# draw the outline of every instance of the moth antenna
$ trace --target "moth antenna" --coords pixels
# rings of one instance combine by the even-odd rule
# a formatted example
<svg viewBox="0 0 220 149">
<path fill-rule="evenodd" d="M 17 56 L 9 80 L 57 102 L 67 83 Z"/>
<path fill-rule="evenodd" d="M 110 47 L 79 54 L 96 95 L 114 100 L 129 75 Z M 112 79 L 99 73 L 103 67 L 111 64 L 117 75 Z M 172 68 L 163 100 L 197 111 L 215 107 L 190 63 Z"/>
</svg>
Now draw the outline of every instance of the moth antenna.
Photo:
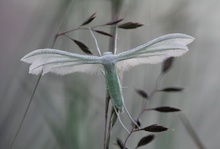
<svg viewBox="0 0 220 149">
<path fill-rule="evenodd" d="M 114 53 L 112 54 L 117 54 L 117 41 L 118 37 L 117 39 L 118 35 L 118 29 L 119 28 L 115 27 L 115 31 L 114 44 Z"/>
<path fill-rule="evenodd" d="M 98 43 L 98 42 L 93 32 L 89 26 L 89 30 L 95 42 L 97 48 L 96 48 L 100 56 L 102 56 L 101 51 L 100 53 L 100 49 Z"/>
<path fill-rule="evenodd" d="M 134 120 L 131 116 L 127 109 L 125 105 L 125 104 L 124 102 L 124 107 L 127 114 L 131 120 L 137 127 L 137 128 L 141 129 L 139 126 Z"/>
<path fill-rule="evenodd" d="M 113 107 L 114 109 L 118 118 L 120 123 L 125 130 L 126 130 L 129 135 L 130 133 L 128 129 L 127 129 L 121 120 L 121 119 L 114 105 Z"/>
</svg>

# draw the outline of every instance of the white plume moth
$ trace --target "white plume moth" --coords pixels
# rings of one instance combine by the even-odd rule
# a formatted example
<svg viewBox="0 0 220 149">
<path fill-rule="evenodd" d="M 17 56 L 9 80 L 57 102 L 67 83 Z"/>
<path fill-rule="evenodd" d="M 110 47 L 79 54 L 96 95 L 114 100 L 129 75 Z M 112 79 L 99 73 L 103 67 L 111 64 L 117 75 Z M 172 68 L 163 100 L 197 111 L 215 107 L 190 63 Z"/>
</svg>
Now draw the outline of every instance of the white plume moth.
<svg viewBox="0 0 220 149">
<path fill-rule="evenodd" d="M 110 52 L 105 52 L 103 55 L 99 56 L 82 55 L 54 49 L 39 49 L 32 52 L 24 56 L 24 57 L 20 60 L 30 64 L 29 73 L 37 75 L 42 73 L 42 75 L 51 72 L 59 75 L 63 75 L 70 74 L 76 72 L 85 72 L 92 73 L 99 70 L 102 70 L 102 65 L 105 71 L 103 71 L 106 81 L 106 85 L 108 89 L 112 104 L 115 109 L 121 111 L 125 108 L 128 114 L 129 114 L 125 106 L 120 82 L 117 71 L 123 71 L 140 64 L 155 64 L 161 62 L 166 59 L 170 57 L 177 57 L 182 55 L 188 51 L 187 45 L 192 42 L 195 38 L 185 34 L 175 33 L 173 34 L 168 34 L 155 39 L 146 43 L 135 48 L 118 54 L 113 54 Z M 132 121 L 134 120 L 130 117 Z"/>
</svg>

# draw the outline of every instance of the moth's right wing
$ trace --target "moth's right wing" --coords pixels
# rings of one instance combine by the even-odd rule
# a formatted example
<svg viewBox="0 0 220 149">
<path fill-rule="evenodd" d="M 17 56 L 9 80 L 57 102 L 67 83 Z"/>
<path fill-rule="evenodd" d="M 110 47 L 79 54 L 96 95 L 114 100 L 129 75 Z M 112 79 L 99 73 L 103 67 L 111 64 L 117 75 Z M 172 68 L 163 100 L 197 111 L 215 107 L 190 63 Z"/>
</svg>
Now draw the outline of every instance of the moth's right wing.
<svg viewBox="0 0 220 149">
<path fill-rule="evenodd" d="M 99 71 L 101 66 L 101 58 L 97 56 L 94 56 L 82 55 L 68 52 L 54 49 L 40 49 L 33 51 L 23 57 L 21 60 L 27 63 L 30 63 L 31 65 L 29 69 L 29 73 L 34 74 L 38 74 L 42 73 L 42 75 L 47 74 L 45 73 L 51 72 L 56 74 L 63 75 L 72 73 L 77 72 L 82 72 L 93 73 Z"/>
<path fill-rule="evenodd" d="M 173 34 L 168 34 L 157 38 L 137 47 L 133 49 L 120 53 L 116 55 L 115 56 L 116 65 L 119 70 L 127 70 L 130 68 L 140 64 L 155 64 L 161 62 L 167 58 L 172 57 L 177 57 L 182 55 L 188 51 L 188 49 L 187 45 L 192 42 L 195 38 L 185 34 L 175 33 Z"/>
</svg>

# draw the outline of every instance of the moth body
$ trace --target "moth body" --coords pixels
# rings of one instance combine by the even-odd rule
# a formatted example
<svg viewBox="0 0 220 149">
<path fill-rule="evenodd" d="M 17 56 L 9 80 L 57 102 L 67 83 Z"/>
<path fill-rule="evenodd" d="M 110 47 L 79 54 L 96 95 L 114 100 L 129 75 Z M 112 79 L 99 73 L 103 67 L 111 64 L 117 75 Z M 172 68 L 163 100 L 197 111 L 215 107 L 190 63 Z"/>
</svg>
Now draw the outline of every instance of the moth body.
<svg viewBox="0 0 220 149">
<path fill-rule="evenodd" d="M 116 107 L 115 108 L 121 111 L 123 111 L 124 101 L 122 94 L 122 91 L 120 82 L 119 77 L 118 77 L 116 68 L 114 63 L 109 63 L 107 64 L 102 64 L 104 65 L 105 73 L 106 85 L 108 89 L 109 94 L 110 94 L 112 105 Z"/>
<path fill-rule="evenodd" d="M 112 54 L 112 52 L 105 52 L 102 57 L 102 63 L 104 67 L 105 71 L 106 86 L 107 86 L 109 94 L 110 94 L 112 105 L 116 107 L 115 108 L 119 109 L 117 110 L 123 111 L 124 100 L 122 94 L 121 86 L 119 78 L 117 74 L 117 72 L 115 64 L 115 55 Z"/>
</svg>

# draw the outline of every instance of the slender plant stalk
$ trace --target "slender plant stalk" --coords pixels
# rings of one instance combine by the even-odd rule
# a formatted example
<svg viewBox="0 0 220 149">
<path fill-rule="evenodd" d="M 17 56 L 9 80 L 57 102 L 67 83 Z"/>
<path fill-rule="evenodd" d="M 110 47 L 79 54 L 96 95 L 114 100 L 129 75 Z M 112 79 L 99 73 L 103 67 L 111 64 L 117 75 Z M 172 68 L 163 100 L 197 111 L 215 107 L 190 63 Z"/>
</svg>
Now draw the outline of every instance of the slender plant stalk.
<svg viewBox="0 0 220 149">
<path fill-rule="evenodd" d="M 154 88 L 152 92 L 151 90 L 151 92 L 148 99 L 146 100 L 145 101 L 143 108 L 140 113 L 138 117 L 136 118 L 139 119 L 145 111 L 146 107 L 148 102 L 151 101 L 151 100 L 155 94 L 158 90 L 160 86 L 161 81 L 164 75 L 164 73 L 160 73 L 160 75 L 158 77 Z"/>
<path fill-rule="evenodd" d="M 55 34 L 53 42 L 51 46 L 53 48 L 56 42 L 58 37 L 60 36 L 59 33 L 61 29 L 64 25 L 65 21 L 66 23 L 66 18 L 67 20 L 69 13 L 70 15 L 71 9 L 72 8 L 74 3 L 72 2 L 69 3 L 71 4 L 68 4 L 66 11 L 64 13 L 62 18 L 61 19 L 59 26 L 59 28 L 56 35 Z"/>
<path fill-rule="evenodd" d="M 36 84 L 34 88 L 34 90 L 31 96 L 27 106 L 25 110 L 24 114 L 18 128 L 14 137 L 10 146 L 10 149 L 12 149 L 16 140 L 17 137 L 19 133 L 21 128 L 26 116 L 32 101 L 37 88 L 40 81 L 42 75 L 40 74 L 37 80 Z"/>
<path fill-rule="evenodd" d="M 24 121 L 26 117 L 32 101 L 38 86 L 41 78 L 42 76 L 42 71 L 38 78 L 33 91 L 28 103 L 28 104 L 22 117 L 22 119 L 20 123 L 13 139 L 11 144 L 10 145 L 10 149 L 12 149 L 14 145 L 20 131 Z M 73 3 L 71 1 L 71 4 L 69 4 L 63 16 L 59 26 L 58 32 L 60 31 L 64 23 L 66 18 L 70 12 Z M 52 43 L 51 48 L 53 48 L 57 40 L 59 34 L 56 34 Z"/>
<path fill-rule="evenodd" d="M 189 120 L 185 114 L 186 113 L 182 112 L 179 114 L 179 117 L 180 119 L 187 131 L 190 135 L 194 142 L 196 144 L 199 149 L 206 149 L 206 148 L 198 136 L 194 129 Z"/>
<path fill-rule="evenodd" d="M 104 141 L 104 149 L 108 149 L 109 147 L 110 140 L 111 136 L 111 132 L 113 124 L 111 123 L 115 123 L 114 122 L 110 120 L 115 116 L 113 112 L 114 112 L 114 110 L 112 106 L 111 115 L 109 121 L 109 129 L 107 129 L 108 114 L 109 100 L 111 100 L 107 97 L 109 97 L 108 89 L 106 89 L 106 104 L 108 104 L 105 108 L 105 120 Z M 113 0 L 111 1 L 112 13 L 112 21 L 118 20 L 120 11 L 122 4 L 122 0 Z M 115 54 L 117 47 L 117 27 L 115 24 L 111 29 L 111 35 L 113 35 L 113 38 L 110 38 L 109 48 L 109 52 L 111 52 Z M 107 132 L 108 130 L 108 134 Z M 106 135 L 107 133 L 107 137 Z"/>
<path fill-rule="evenodd" d="M 188 119 L 185 114 L 186 113 L 181 112 L 179 115 L 179 117 L 184 126 L 188 132 L 195 143 L 199 149 L 206 149 L 206 148 L 198 136 Z M 152 92 L 150 94 L 148 99 L 146 100 L 145 101 L 143 108 L 140 113 L 138 117 L 137 116 L 137 120 L 141 117 L 146 110 L 145 109 L 147 105 L 148 101 L 151 101 L 153 97 L 160 87 L 160 84 L 162 80 L 165 73 L 161 73 L 158 77 L 154 88 Z M 126 146 L 126 144 L 132 133 L 136 131 L 135 128 L 136 127 L 133 127 L 130 134 L 129 133 L 125 140 L 123 146 Z"/>
<path fill-rule="evenodd" d="M 114 109 L 112 107 L 111 112 L 110 119 L 109 120 L 108 131 L 106 131 L 107 133 L 106 144 L 105 142 L 106 146 L 105 144 L 105 149 L 109 149 L 110 138 L 111 136 L 112 131 L 110 130 L 112 130 L 112 126 L 114 122 L 115 122 L 117 117 L 115 117 Z"/>
<path fill-rule="evenodd" d="M 160 73 L 160 75 L 158 77 L 154 88 L 153 91 L 152 90 L 147 100 L 146 99 L 143 107 L 140 113 L 137 118 L 138 121 L 140 118 L 146 110 L 145 111 L 148 102 L 152 100 L 153 97 L 160 87 L 160 84 L 164 75 L 164 73 Z M 127 136 L 124 142 L 124 146 L 126 146 L 126 144 L 129 138 L 134 131 L 135 133 L 135 126 L 133 126 L 131 130 L 131 133 L 127 135 Z"/>
<path fill-rule="evenodd" d="M 106 98 L 105 103 L 106 101 L 105 106 L 105 125 L 104 130 L 105 128 L 104 133 L 104 149 L 106 149 L 107 141 L 106 142 L 107 128 L 108 114 L 109 104 L 110 98 L 108 90 L 106 92 Z"/>
</svg>

